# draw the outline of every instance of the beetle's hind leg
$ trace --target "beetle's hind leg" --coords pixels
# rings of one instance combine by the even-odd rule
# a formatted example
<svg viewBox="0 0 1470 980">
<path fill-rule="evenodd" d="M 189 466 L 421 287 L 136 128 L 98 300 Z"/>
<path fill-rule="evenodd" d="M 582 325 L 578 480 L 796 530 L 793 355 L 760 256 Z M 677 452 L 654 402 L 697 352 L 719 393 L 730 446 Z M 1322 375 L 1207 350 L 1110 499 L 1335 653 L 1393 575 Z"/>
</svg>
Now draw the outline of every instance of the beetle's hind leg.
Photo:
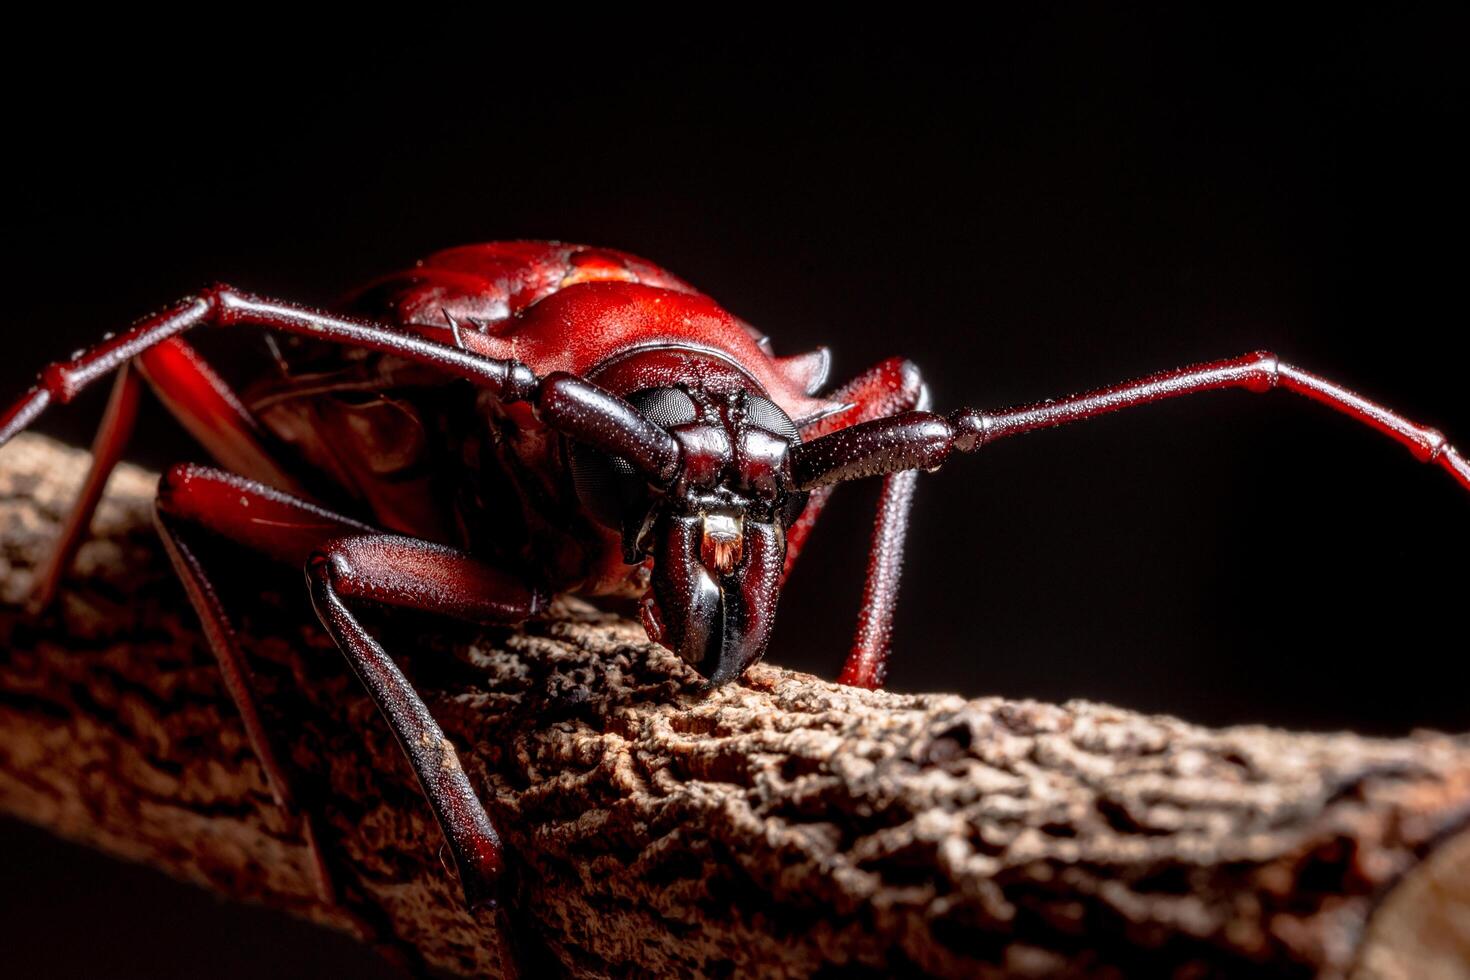
<svg viewBox="0 0 1470 980">
<path fill-rule="evenodd" d="M 416 691 L 381 646 L 362 626 L 346 604 L 363 601 L 440 613 L 475 623 L 516 623 L 543 612 L 546 596 L 502 571 L 454 549 L 418 539 L 380 532 L 257 482 L 212 469 L 185 465 L 172 468 L 161 483 L 157 511 L 172 555 L 227 676 L 241 678 L 240 688 L 248 692 L 248 674 L 221 604 L 186 545 L 179 548 L 179 527 L 201 528 L 281 562 L 305 568 L 318 615 L 387 720 L 408 757 L 453 853 L 467 901 L 473 906 L 490 901 L 502 864 L 500 841 L 453 748 Z M 267 733 L 248 695 L 241 708 L 262 757 L 274 757 Z"/>
</svg>

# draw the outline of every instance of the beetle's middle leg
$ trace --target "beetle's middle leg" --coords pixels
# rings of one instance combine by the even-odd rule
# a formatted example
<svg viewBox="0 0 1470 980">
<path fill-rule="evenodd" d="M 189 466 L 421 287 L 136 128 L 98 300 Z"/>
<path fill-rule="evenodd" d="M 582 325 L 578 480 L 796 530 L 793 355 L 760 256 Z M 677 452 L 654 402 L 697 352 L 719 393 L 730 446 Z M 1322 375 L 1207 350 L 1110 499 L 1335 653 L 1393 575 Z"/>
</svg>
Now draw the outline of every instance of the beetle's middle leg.
<svg viewBox="0 0 1470 980">
<path fill-rule="evenodd" d="M 472 906 L 489 901 L 502 866 L 500 840 L 449 743 L 413 687 L 375 639 L 359 623 L 345 603 L 363 601 L 445 614 L 467 621 L 491 624 L 517 623 L 542 612 L 546 596 L 500 570 L 447 546 L 372 529 L 259 483 L 213 469 L 182 464 L 171 469 L 161 482 L 157 510 L 172 555 L 220 661 L 244 666 L 222 607 L 191 553 L 178 547 L 178 525 L 199 527 L 279 561 L 305 567 L 318 615 L 379 707 L 402 746 L 439 821 L 457 865 L 465 896 Z M 269 753 L 269 741 L 257 715 L 252 723 Z"/>
</svg>

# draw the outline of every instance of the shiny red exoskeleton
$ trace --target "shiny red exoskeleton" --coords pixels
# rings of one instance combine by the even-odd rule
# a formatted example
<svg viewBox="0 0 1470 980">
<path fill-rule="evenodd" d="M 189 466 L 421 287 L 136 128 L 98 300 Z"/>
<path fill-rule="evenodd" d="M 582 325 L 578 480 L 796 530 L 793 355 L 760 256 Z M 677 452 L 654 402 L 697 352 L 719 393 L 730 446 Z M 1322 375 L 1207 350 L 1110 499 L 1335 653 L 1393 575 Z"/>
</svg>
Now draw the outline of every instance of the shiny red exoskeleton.
<svg viewBox="0 0 1470 980">
<path fill-rule="evenodd" d="M 352 612 L 362 603 L 416 608 L 481 623 L 517 623 L 538 616 L 557 591 L 637 598 L 647 633 L 720 685 L 736 678 L 765 653 L 782 584 L 833 487 L 859 477 L 884 476 L 859 624 L 840 682 L 878 688 L 883 680 L 906 523 L 917 474 L 1003 438 L 1170 397 L 1223 388 L 1296 391 L 1378 429 L 1470 489 L 1470 464 L 1436 432 L 1264 352 L 1170 371 L 1084 394 L 1003 411 L 932 414 L 918 369 L 896 357 L 829 391 L 826 350 L 778 358 L 764 336 L 673 275 L 626 253 L 556 243 L 514 242 L 453 248 L 367 286 L 329 313 L 216 285 L 43 372 L 39 383 L 0 418 L 0 446 L 49 407 L 114 372 L 118 377 L 94 447 L 93 467 L 55 553 L 34 587 L 38 606 L 54 595 L 129 434 L 145 381 L 222 467 L 175 466 L 160 481 L 157 524 L 281 805 L 296 807 L 289 779 L 261 721 L 248 670 L 193 541 L 203 531 L 304 569 L 317 613 L 398 736 L 447 837 L 469 902 L 488 900 L 503 864 L 499 838 L 448 742 L 405 676 Z M 197 326 L 257 327 L 267 344 L 269 366 L 235 388 L 183 339 Z"/>
</svg>

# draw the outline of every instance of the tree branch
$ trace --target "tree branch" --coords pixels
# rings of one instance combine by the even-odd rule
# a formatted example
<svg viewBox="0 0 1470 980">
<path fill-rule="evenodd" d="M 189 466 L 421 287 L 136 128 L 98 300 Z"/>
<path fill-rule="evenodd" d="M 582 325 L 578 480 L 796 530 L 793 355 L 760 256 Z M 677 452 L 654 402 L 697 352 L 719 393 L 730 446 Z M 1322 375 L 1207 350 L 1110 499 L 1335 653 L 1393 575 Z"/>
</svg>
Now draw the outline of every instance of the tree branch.
<svg viewBox="0 0 1470 980">
<path fill-rule="evenodd" d="M 808 975 L 834 968 L 960 976 L 1275 973 L 1286 975 L 1464 976 L 1470 943 L 1470 739 L 1425 733 L 1397 741 L 1240 728 L 1217 731 L 1086 702 L 1059 704 L 859 692 L 763 664 L 739 684 L 705 694 L 696 675 L 634 625 L 568 602 L 553 621 L 480 637 L 407 613 L 372 621 L 429 700 L 508 843 L 515 870 L 499 912 L 468 914 L 437 855 L 441 837 L 388 730 L 310 618 L 294 573 L 255 565 L 224 549 L 218 556 L 241 571 L 226 588 L 272 722 L 316 812 L 344 901 L 334 908 L 316 900 L 299 822 L 277 809 L 147 519 L 155 477 L 127 466 L 118 473 L 59 610 L 35 619 L 20 611 L 28 583 L 80 478 L 84 455 L 37 437 L 20 438 L 0 458 L 0 810 L 240 899 L 267 902 L 402 951 L 417 963 L 461 975 L 513 972 L 528 965 L 590 975 L 638 973 Z"/>
</svg>

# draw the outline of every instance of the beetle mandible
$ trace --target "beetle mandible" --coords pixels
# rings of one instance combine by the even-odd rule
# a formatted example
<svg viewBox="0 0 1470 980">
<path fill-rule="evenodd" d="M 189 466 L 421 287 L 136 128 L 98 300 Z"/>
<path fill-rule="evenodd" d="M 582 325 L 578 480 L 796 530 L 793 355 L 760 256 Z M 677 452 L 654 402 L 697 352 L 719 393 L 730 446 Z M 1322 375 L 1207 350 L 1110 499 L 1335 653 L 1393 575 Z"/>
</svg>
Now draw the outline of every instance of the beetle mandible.
<svg viewBox="0 0 1470 980">
<path fill-rule="evenodd" d="M 37 385 L 0 417 L 0 445 L 99 379 L 117 373 L 82 492 L 32 593 L 37 607 L 54 597 L 128 438 L 145 381 L 221 467 L 174 466 L 160 480 L 155 515 L 167 552 L 198 615 L 278 802 L 296 812 L 296 794 L 263 724 L 242 653 L 193 542 L 204 531 L 305 570 L 315 611 L 396 733 L 437 816 L 470 905 L 490 900 L 504 863 L 499 837 L 443 734 L 392 658 L 359 623 L 352 606 L 365 603 L 421 609 L 483 624 L 515 624 L 538 616 L 557 592 L 636 598 L 649 638 L 675 651 L 717 686 L 735 679 L 767 650 L 780 589 L 834 486 L 861 477 L 884 476 L 857 632 L 838 681 L 874 689 L 883 683 L 906 526 L 917 475 L 1004 438 L 1168 398 L 1225 388 L 1295 391 L 1377 429 L 1470 489 L 1470 464 L 1437 432 L 1263 351 L 1169 371 L 1070 397 L 986 413 L 970 407 L 935 415 L 917 367 L 896 357 L 829 391 L 827 350 L 778 358 L 766 337 L 672 274 L 627 253 L 552 242 L 500 242 L 449 249 L 367 285 L 330 313 L 215 285 L 42 372 Z M 203 325 L 259 328 L 273 368 L 235 390 L 184 338 Z M 314 846 L 320 887 L 330 895 L 329 873 Z"/>
</svg>

